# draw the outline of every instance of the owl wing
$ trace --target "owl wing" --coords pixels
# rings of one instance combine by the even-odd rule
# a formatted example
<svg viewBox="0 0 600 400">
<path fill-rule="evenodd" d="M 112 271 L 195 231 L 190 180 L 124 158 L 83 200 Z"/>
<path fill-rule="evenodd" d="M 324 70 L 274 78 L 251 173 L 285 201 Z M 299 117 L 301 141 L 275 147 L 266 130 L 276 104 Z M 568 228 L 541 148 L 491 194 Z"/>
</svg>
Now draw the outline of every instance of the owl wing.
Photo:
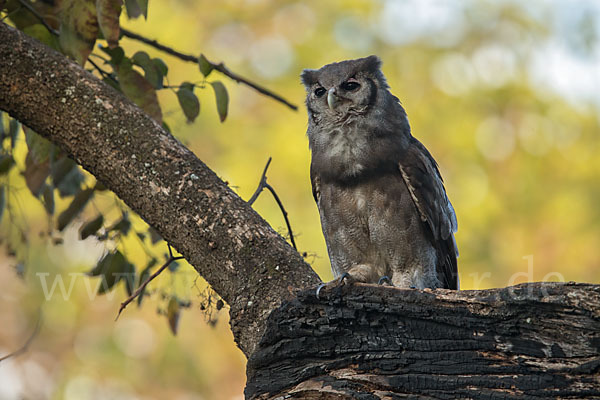
<svg viewBox="0 0 600 400">
<path fill-rule="evenodd" d="M 320 177 L 314 171 L 312 167 L 311 168 L 311 180 L 312 190 L 313 196 L 318 207 L 320 206 Z"/>
<path fill-rule="evenodd" d="M 428 227 L 432 235 L 432 241 L 438 255 L 437 268 L 438 277 L 445 288 L 455 289 L 459 288 L 457 265 L 458 249 L 453 235 L 457 230 L 457 222 L 455 212 L 446 194 L 442 178 L 439 172 L 437 163 L 423 144 L 411 136 L 411 143 L 399 165 L 400 171 L 422 220 Z"/>
</svg>

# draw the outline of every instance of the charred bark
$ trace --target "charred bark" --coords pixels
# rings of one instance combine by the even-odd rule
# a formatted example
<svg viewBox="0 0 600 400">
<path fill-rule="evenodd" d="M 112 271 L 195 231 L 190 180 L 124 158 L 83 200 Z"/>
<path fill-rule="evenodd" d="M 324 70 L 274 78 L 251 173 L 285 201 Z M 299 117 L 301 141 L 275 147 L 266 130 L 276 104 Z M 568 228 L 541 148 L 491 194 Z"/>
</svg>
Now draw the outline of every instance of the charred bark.
<svg viewBox="0 0 600 400">
<path fill-rule="evenodd" d="M 424 291 L 358 284 L 320 293 L 320 301 L 312 289 L 301 292 L 297 299 L 285 303 L 271 314 L 264 337 L 248 363 L 247 399 L 385 399 L 418 398 L 453 399 L 457 398 L 496 399 L 600 398 L 600 285 L 568 283 L 530 283 L 507 288 L 475 291 L 428 290 Z"/>
</svg>

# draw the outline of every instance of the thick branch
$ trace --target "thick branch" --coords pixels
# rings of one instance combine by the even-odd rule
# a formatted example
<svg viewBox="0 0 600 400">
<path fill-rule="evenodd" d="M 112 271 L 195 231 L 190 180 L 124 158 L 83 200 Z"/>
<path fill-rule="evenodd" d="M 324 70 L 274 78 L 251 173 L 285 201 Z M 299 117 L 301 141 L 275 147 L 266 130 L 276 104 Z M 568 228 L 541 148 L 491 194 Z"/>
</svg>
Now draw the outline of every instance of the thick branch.
<svg viewBox="0 0 600 400">
<path fill-rule="evenodd" d="M 248 363 L 247 398 L 268 399 L 398 399 L 403 398 L 454 399 L 458 398 L 497 399 L 600 398 L 600 285 L 565 283 L 530 283 L 507 288 L 476 291 L 429 290 L 423 291 L 361 284 L 349 285 L 319 293 L 321 300 L 317 300 L 314 289 L 304 291 L 293 301 L 285 303 L 271 314 L 265 335 Z"/>
<path fill-rule="evenodd" d="M 252 352 L 263 331 L 266 315 L 284 299 L 291 297 L 295 289 L 318 283 L 319 279 L 298 253 L 204 164 L 190 151 L 122 95 L 58 53 L 5 24 L 0 22 L 0 108 L 56 144 L 123 200 L 153 227 L 189 261 L 231 307 L 231 325 L 237 343 L 247 356 Z"/>
</svg>

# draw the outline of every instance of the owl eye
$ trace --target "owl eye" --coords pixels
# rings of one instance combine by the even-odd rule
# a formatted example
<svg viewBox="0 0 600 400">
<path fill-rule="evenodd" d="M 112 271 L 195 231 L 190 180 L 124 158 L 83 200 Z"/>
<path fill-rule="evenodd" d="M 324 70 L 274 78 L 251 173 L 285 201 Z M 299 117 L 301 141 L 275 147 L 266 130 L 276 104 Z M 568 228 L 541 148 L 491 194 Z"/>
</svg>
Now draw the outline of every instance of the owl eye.
<svg viewBox="0 0 600 400">
<path fill-rule="evenodd" d="M 360 85 L 358 82 L 352 81 L 346 81 L 340 85 L 343 90 L 348 91 L 352 91 L 357 89 L 361 86 Z"/>
<path fill-rule="evenodd" d="M 316 97 L 321 97 L 326 93 L 326 89 L 322 88 L 324 87 L 320 87 L 316 89 L 315 89 L 314 93 Z"/>
</svg>

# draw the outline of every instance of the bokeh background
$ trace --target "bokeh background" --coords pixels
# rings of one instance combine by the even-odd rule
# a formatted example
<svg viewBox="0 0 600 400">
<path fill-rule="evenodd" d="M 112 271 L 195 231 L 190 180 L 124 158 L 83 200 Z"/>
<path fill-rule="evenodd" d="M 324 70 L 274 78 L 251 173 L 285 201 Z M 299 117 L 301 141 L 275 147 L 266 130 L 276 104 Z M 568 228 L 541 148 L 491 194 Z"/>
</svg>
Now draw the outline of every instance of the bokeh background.
<svg viewBox="0 0 600 400">
<path fill-rule="evenodd" d="M 299 81 L 300 70 L 340 60 L 378 54 L 392 91 L 401 99 L 409 115 L 414 134 L 436 157 L 458 216 L 459 269 L 462 290 L 501 287 L 525 281 L 554 280 L 600 282 L 600 161 L 597 157 L 600 129 L 600 3 L 590 0 L 479 1 L 475 0 L 285 1 L 249 0 L 201 1 L 150 1 L 147 21 L 121 19 L 125 27 L 183 51 L 203 54 L 302 106 L 304 90 Z M 245 361 L 229 330 L 226 308 L 218 312 L 213 306 L 216 299 L 188 265 L 182 264 L 175 273 L 165 273 L 152 284 L 152 295 L 139 309 L 132 305 L 116 323 L 113 318 L 126 293 L 120 288 L 100 298 L 94 295 L 95 282 L 84 276 L 106 249 L 104 243 L 77 240 L 77 227 L 64 233 L 62 246 L 36 236 L 48 222 L 41 205 L 24 188 L 14 191 L 23 219 L 19 228 L 31 236 L 21 264 L 5 254 L 0 255 L 0 356 L 22 345 L 33 330 L 40 309 L 42 314 L 39 332 L 24 354 L 0 363 L 0 399 L 241 399 L 245 380 Z M 222 80 L 228 89 L 231 101 L 227 121 L 220 124 L 211 87 L 200 91 L 201 115 L 193 124 L 186 124 L 173 90 L 162 90 L 159 95 L 165 119 L 172 131 L 246 200 L 254 191 L 267 158 L 274 157 L 267 177 L 287 208 L 298 246 L 324 281 L 332 278 L 308 175 L 310 156 L 305 135 L 307 117 L 303 108 L 296 112 L 214 72 L 208 80 Z M 130 53 L 143 49 L 168 61 L 170 84 L 202 80 L 197 68 L 125 38 L 120 44 Z M 163 314 L 169 292 L 190 302 L 182 316 L 177 337 L 172 335 Z M 256 201 L 255 207 L 281 234 L 287 234 L 281 213 L 267 192 Z M 0 235 L 11 235 L 17 222 L 4 218 Z M 130 249 L 129 257 L 145 260 L 141 250 Z M 64 292 L 55 277 L 62 277 Z"/>
</svg>

